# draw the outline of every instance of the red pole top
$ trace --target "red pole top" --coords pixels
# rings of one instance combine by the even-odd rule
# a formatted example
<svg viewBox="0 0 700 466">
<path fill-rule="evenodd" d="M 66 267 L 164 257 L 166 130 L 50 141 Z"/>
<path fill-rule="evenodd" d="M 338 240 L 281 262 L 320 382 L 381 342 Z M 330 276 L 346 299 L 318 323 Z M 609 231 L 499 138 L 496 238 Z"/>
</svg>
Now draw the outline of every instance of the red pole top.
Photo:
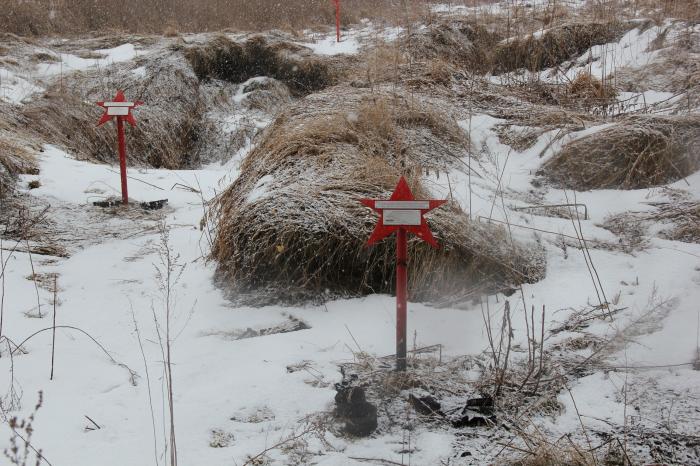
<svg viewBox="0 0 700 466">
<path fill-rule="evenodd" d="M 333 0 L 335 4 L 336 10 L 336 28 L 337 42 L 340 42 L 340 0 Z"/>
</svg>

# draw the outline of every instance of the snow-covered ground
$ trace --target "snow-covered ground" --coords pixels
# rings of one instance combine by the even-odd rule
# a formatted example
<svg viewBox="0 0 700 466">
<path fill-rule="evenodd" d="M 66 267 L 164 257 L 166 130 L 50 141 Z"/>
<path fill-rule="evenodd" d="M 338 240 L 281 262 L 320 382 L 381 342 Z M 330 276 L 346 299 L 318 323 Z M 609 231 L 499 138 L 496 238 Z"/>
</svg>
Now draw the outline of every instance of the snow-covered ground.
<svg viewBox="0 0 700 466">
<path fill-rule="evenodd" d="M 168 245 L 185 271 L 174 289 L 174 382 L 178 446 L 182 464 L 229 464 L 265 449 L 287 435 L 305 415 L 331 409 L 334 395 L 332 383 L 339 381 L 338 363 L 352 360 L 356 348 L 379 356 L 393 353 L 394 301 L 390 295 L 335 301 L 321 307 L 251 309 L 233 307 L 213 284 L 214 264 L 206 261 L 207 239 L 198 226 L 202 215 L 201 195 L 207 200 L 237 175 L 234 163 L 193 171 L 132 170 L 131 197 L 141 201 L 170 199 L 162 218 L 169 233 Z M 49 289 L 38 288 L 42 318 L 38 318 L 36 290 L 31 277 L 33 264 L 36 274 L 57 274 L 56 325 L 78 327 L 97 339 L 117 361 L 139 373 L 133 384 L 128 370 L 112 362 L 90 339 L 70 328 L 57 329 L 54 380 L 49 380 L 52 342 L 50 330 L 37 335 L 23 346 L 29 353 L 0 360 L 0 367 L 7 372 L 14 367 L 14 381 L 22 391 L 23 413 L 30 409 L 38 390 L 44 391 L 44 403 L 35 422 L 34 441 L 53 464 L 92 465 L 149 464 L 154 453 L 149 384 L 158 445 L 162 445 L 163 371 L 153 316 L 163 324 L 163 303 L 155 268 L 161 263 L 163 235 L 156 226 L 160 212 L 134 217 L 117 213 L 97 244 L 76 248 L 68 260 L 6 251 L 14 245 L 4 242 L 4 333 L 18 343 L 35 332 L 51 326 L 54 298 Z M 612 362 L 624 366 L 672 366 L 632 372 L 627 383 L 653 377 L 662 386 L 657 390 L 681 397 L 700 397 L 700 374 L 688 365 L 693 359 L 700 288 L 700 245 L 652 239 L 652 246 L 637 256 L 592 248 L 591 255 L 609 300 L 617 295 L 616 308 L 624 309 L 615 323 L 599 322 L 587 331 L 610 337 L 663 300 L 665 306 Z M 41 174 L 23 180 L 39 179 L 43 185 L 29 194 L 57 206 L 65 205 L 94 212 L 86 221 L 100 222 L 101 212 L 89 204 L 97 187 L 103 195 L 118 193 L 118 177 L 109 167 L 76 161 L 57 148 L 47 147 L 41 158 Z M 580 250 L 565 251 L 554 245 L 557 235 L 548 235 L 548 278 L 524 288 L 528 305 L 548 307 L 548 328 L 562 322 L 573 309 L 596 302 L 596 294 Z M 444 357 L 480 353 L 487 345 L 480 309 L 434 309 L 414 303 L 409 311 L 409 334 L 416 335 L 417 347 L 442 344 Z M 570 388 L 581 415 L 624 425 L 621 375 L 599 373 Z M 609 214 L 645 208 L 645 202 L 664 197 L 661 192 L 645 191 L 576 193 L 577 201 L 588 205 L 591 219 L 583 222 L 582 234 L 589 240 L 616 241 L 612 234 L 595 226 Z M 382 437 L 356 442 L 333 439 L 340 452 L 317 457 L 318 464 L 351 464 L 347 456 L 400 458 L 392 444 L 400 439 Z M 451 455 L 450 434 L 418 429 L 413 443 L 427 443 L 413 459 L 414 464 L 432 464 Z M 524 154 L 511 154 L 505 169 L 504 181 L 513 189 L 525 189 L 539 162 L 536 147 Z M 510 223 L 575 236 L 571 221 L 508 211 Z M 497 121 L 489 116 L 474 117 L 471 130 L 504 162 L 508 152 L 490 133 Z M 472 215 L 506 219 L 498 202 L 491 216 L 492 191 L 474 185 Z M 248 329 L 258 330 L 282 324 L 292 318 L 305 322 L 311 329 L 236 340 Z M 568 408 L 550 427 L 565 432 L 578 429 L 576 411 Z M 135 221 L 143 222 L 144 232 L 114 241 L 109 229 L 127 228 Z M 468 198 L 467 180 L 453 173 L 453 193 L 462 202 Z M 233 434 L 229 447 L 211 448 L 214 431 Z M 548 202 L 566 202 L 563 191 L 550 191 Z M 532 240 L 536 233 L 515 228 L 515 237 Z M 687 179 L 699 197 L 700 173 Z M 203 190 L 201 194 L 171 187 L 177 183 Z M 287 367 L 307 361 L 304 370 L 290 373 Z M 265 413 L 263 422 L 245 422 L 257 413 Z M 516 339 L 523 341 L 523 329 L 516 321 Z M 91 424 L 86 415 L 100 425 L 100 430 L 86 430 Z M 638 415 L 656 416 L 643 405 Z M 144 353 L 140 349 L 134 319 L 138 326 Z M 693 428 L 693 418 L 678 429 Z M 568 394 L 561 403 L 572 408 Z M 676 188 L 688 189 L 683 181 Z M 76 223 L 76 232 L 86 226 Z"/>
<path fill-rule="evenodd" d="M 352 361 L 360 351 L 380 357 L 394 353 L 395 298 L 383 295 L 333 301 L 321 306 L 248 308 L 234 306 L 214 283 L 215 264 L 207 260 L 210 245 L 207 226 L 202 227 L 203 201 L 211 199 L 237 178 L 239 163 L 249 146 L 226 164 L 212 164 L 197 170 L 131 169 L 130 194 L 135 201 L 169 200 L 163 211 L 143 212 L 137 207 L 108 212 L 92 206 L 92 201 L 119 194 L 119 178 L 113 167 L 76 160 L 59 148 L 47 145 L 39 156 L 40 175 L 23 175 L 20 185 L 39 179 L 41 187 L 24 192 L 39 204 L 51 204 L 48 217 L 63 229 L 62 242 L 70 254 L 68 258 L 27 254 L 25 244 L 1 240 L 3 334 L 14 342 L 2 349 L 0 393 L 10 393 L 13 387 L 21 397 L 21 407 L 8 397 L 1 401 L 3 409 L 16 408 L 10 415 L 28 416 L 40 390 L 44 401 L 36 417 L 32 442 L 53 466 L 111 466 L 164 464 L 163 447 L 166 438 L 164 358 L 158 336 L 165 324 L 163 261 L 170 257 L 177 280 L 172 286 L 171 319 L 174 405 L 179 458 L 182 465 L 238 465 L 298 430 L 300 419 L 332 409 L 340 363 Z M 619 340 L 608 360 L 611 366 L 637 368 L 628 370 L 601 370 L 578 380 L 558 399 L 564 408 L 560 416 L 537 418 L 536 425 L 557 437 L 567 433 L 582 434 L 581 422 L 588 428 L 672 423 L 674 431 L 695 434 L 700 423 L 700 372 L 692 369 L 700 320 L 700 245 L 651 237 L 645 250 L 629 253 L 615 247 L 620 238 L 599 226 L 609 215 L 650 209 L 649 202 L 668 200 L 670 191 L 682 191 L 691 199 L 700 200 L 700 172 L 663 189 L 577 192 L 549 189 L 540 201 L 548 204 L 585 203 L 589 219 L 581 219 L 580 232 L 591 245 L 599 243 L 610 247 L 590 247 L 590 257 L 563 238 L 576 238 L 578 222 L 514 209 L 528 206 L 536 170 L 566 141 L 602 130 L 600 125 L 556 140 L 556 131 L 545 132 L 532 147 L 519 153 L 500 142 L 495 129 L 506 122 L 483 113 L 459 123 L 483 152 L 479 168 L 485 177 L 470 179 L 462 170 L 424 180 L 436 196 L 453 197 L 478 221 L 510 222 L 513 238 L 545 245 L 547 257 L 547 278 L 522 288 L 526 308 L 546 306 L 546 330 L 555 329 L 577 310 L 598 304 L 601 292 L 618 312 L 614 321 L 593 320 L 585 332 L 607 340 Z M 479 303 L 444 309 L 413 302 L 409 308 L 409 332 L 416 347 L 441 345 L 443 358 L 480 353 L 489 345 Z M 328 434 L 327 445 L 310 438 L 313 465 L 368 464 L 351 458 L 381 458 L 401 464 L 406 460 L 406 438 L 392 433 L 353 441 Z M 105 58 L 90 59 L 61 55 L 62 64 L 37 65 L 35 80 L 4 69 L 1 97 L 16 104 L 40 90 L 43 80 L 63 71 L 135 59 L 136 48 L 128 43 L 102 52 Z M 420 425 L 411 434 L 411 465 L 484 464 L 490 460 L 488 453 L 468 461 L 455 457 L 453 433 Z M 603 57 L 610 49 L 629 66 L 642 66 L 654 57 L 645 44 L 655 39 L 634 28 L 619 42 L 590 51 Z M 303 43 L 319 54 L 357 53 L 359 31 L 351 31 L 339 45 L 328 35 Z M 526 331 L 520 319 L 513 320 L 515 343 L 524 344 Z M 267 454 L 278 464 L 290 464 L 289 452 L 273 449 Z M 304 322 L 301 330 L 267 334 L 266 328 L 288 328 L 290 323 Z M 492 308 L 502 313 L 505 296 L 487 297 Z M 56 330 L 52 381 L 52 322 L 55 308 Z M 511 298 L 516 316 L 523 316 L 523 301 Z M 7 446 L 11 431 L 3 424 L 0 447 Z M 499 182 L 509 190 L 505 201 L 496 194 Z M 593 263 L 601 281 L 593 281 L 588 264 Z M 262 182 L 255 195 L 272 195 Z M 551 337 L 547 345 L 565 338 L 566 332 Z M 671 98 L 659 93 L 648 96 L 649 100 Z M 74 232 L 75 241 L 66 240 L 66 230 Z M 13 349 L 29 337 L 23 351 Z M 400 31 L 386 31 L 387 40 Z M 236 125 L 237 116 L 223 123 Z M 51 292 L 55 274 L 57 291 Z"/>
</svg>

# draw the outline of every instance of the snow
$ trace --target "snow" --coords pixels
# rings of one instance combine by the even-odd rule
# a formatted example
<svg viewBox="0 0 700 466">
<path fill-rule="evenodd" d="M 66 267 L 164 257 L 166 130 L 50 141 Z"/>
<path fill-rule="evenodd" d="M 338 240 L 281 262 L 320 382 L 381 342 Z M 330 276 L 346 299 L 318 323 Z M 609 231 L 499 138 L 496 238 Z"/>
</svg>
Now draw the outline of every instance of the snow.
<svg viewBox="0 0 700 466">
<path fill-rule="evenodd" d="M 9 69 L 0 68 L 0 99 L 1 99 L 14 104 L 19 104 L 26 98 L 35 93 L 43 91 L 44 90 L 23 77 L 19 76 Z"/>
<path fill-rule="evenodd" d="M 104 57 L 100 58 L 84 58 L 71 54 L 59 54 L 60 62 L 54 62 L 37 65 L 37 72 L 39 76 L 45 77 L 67 72 L 83 70 L 95 67 L 103 67 L 122 62 L 130 61 L 138 55 L 134 44 L 127 43 L 113 48 L 96 50 L 95 53 Z"/>
<path fill-rule="evenodd" d="M 174 348 L 176 408 L 180 461 L 184 464 L 220 464 L 258 452 L 288 434 L 305 414 L 329 410 L 335 393 L 327 386 L 339 380 L 338 362 L 353 360 L 352 347 L 378 356 L 394 352 L 394 298 L 380 295 L 329 302 L 326 306 L 235 308 L 214 284 L 215 265 L 203 258 L 209 246 L 199 227 L 202 211 L 200 194 L 170 187 L 178 183 L 200 188 L 207 199 L 238 176 L 233 163 L 196 170 L 131 170 L 130 195 L 136 200 L 170 199 L 163 218 L 170 229 L 170 245 L 186 268 L 176 289 L 175 325 L 179 334 Z M 153 436 L 144 367 L 132 321 L 132 309 L 141 333 L 155 401 L 156 436 L 162 443 L 161 358 L 153 326 L 153 311 L 162 312 L 153 266 L 158 263 L 159 232 L 147 228 L 130 238 L 112 239 L 106 229 L 104 241 L 75 250 L 70 258 L 47 262 L 33 258 L 38 273 L 58 272 L 58 324 L 80 327 L 100 341 L 116 358 L 140 374 L 134 387 L 126 370 L 111 363 L 88 339 L 65 328 L 57 331 L 55 380 L 47 381 L 51 348 L 50 331 L 25 344 L 29 354 L 15 358 L 15 377 L 22 382 L 25 413 L 38 390 L 44 390 L 45 405 L 37 416 L 35 439 L 53 464 L 104 465 L 140 464 L 153 453 Z M 669 313 L 634 338 L 638 345 L 618 357 L 626 364 L 669 364 L 689 362 L 696 336 L 691 325 L 700 296 L 699 246 L 652 239 L 652 248 L 636 256 L 597 248 L 590 254 L 600 273 L 603 287 L 609 297 L 621 291 L 618 306 L 626 308 L 617 324 L 603 323 L 590 330 L 603 335 L 611 335 L 646 311 L 654 293 L 674 301 Z M 57 206 L 67 205 L 86 210 L 97 210 L 88 203 L 97 198 L 118 195 L 119 179 L 113 167 L 74 160 L 58 148 L 47 146 L 41 157 L 41 186 L 30 193 Z M 547 327 L 562 321 L 572 308 L 597 300 L 582 254 L 574 249 L 567 254 L 550 244 L 548 248 L 548 277 L 524 288 L 527 304 L 549 309 Z M 476 305 L 463 310 L 437 309 L 417 303 L 409 305 L 409 335 L 416 335 L 416 346 L 443 345 L 443 355 L 477 354 L 487 346 L 481 314 Z M 48 291 L 40 289 L 44 319 L 29 319 L 22 313 L 37 310 L 28 255 L 16 252 L 9 261 L 5 289 L 5 329 L 15 342 L 49 325 L 52 297 Z M 524 190 L 540 161 L 535 149 L 509 155 L 492 131 L 501 121 L 487 115 L 475 115 L 471 123 L 472 136 L 490 152 L 509 187 Z M 621 421 L 622 402 L 615 395 L 615 382 L 599 373 L 580 380 L 570 389 L 587 426 Z M 621 193 L 614 191 L 576 193 L 577 201 L 588 203 L 592 219 L 582 221 L 584 236 L 593 239 L 613 239 L 611 234 L 595 225 L 608 214 L 636 208 L 662 194 L 641 190 Z M 390 446 L 403 440 L 390 435 L 355 442 L 333 439 L 346 450 L 319 456 L 318 464 L 352 464 L 347 457 L 384 457 L 400 462 L 402 454 Z M 451 435 L 420 429 L 414 433 L 414 464 L 432 464 L 451 454 Z M 574 235 L 571 221 L 509 211 L 511 223 Z M 506 219 L 499 203 L 494 204 L 488 181 L 474 183 L 473 215 Z M 308 330 L 236 340 L 246 328 L 264 328 L 287 321 L 291 315 L 312 327 Z M 565 410 L 556 423 L 543 419 L 543 424 L 562 432 L 578 429 L 579 421 L 567 392 L 559 396 Z M 688 391 L 697 395 L 700 374 L 682 366 L 675 372 Z M 274 194 L 269 189 L 273 177 L 261 178 L 247 202 Z M 468 197 L 466 181 L 451 173 L 453 194 L 463 203 Z M 229 447 L 211 448 L 212 430 L 235 436 Z M 287 366 L 310 360 L 314 376 L 304 371 L 288 373 Z M 448 189 L 444 177 L 431 180 L 436 192 Z M 84 432 L 86 415 L 103 428 Z M 553 190 L 547 196 L 552 202 L 564 200 L 563 191 Z M 245 422 L 258 411 L 266 413 L 260 423 Z M 535 234 L 526 229 L 513 234 L 529 241 Z M 516 321 L 515 339 L 521 342 L 525 334 Z M 315 387 L 309 383 L 319 376 L 326 385 Z M 699 174 L 688 179 L 692 186 L 700 186 Z M 116 218 L 116 225 L 128 225 L 134 220 Z M 2 358 L 0 368 L 8 371 L 9 359 Z M 499 308 L 500 304 L 491 296 L 492 307 Z M 59 435 L 54 419 L 61 419 Z"/>
<path fill-rule="evenodd" d="M 128 62 L 137 57 L 138 52 L 134 44 L 126 43 L 113 48 L 101 49 L 92 52 L 101 58 L 82 58 L 73 54 L 51 52 L 47 49 L 40 49 L 34 50 L 52 56 L 57 60 L 47 63 L 31 64 L 21 63 L 14 67 L 0 66 L 0 99 L 13 104 L 20 104 L 34 94 L 42 92 L 47 88 L 47 82 L 61 75 L 76 71 L 86 70 L 92 68 L 103 68 L 117 63 Z M 137 68 L 134 72 L 138 74 L 143 72 Z"/>
<path fill-rule="evenodd" d="M 575 63 L 582 66 L 586 66 L 591 75 L 602 80 L 617 69 L 626 67 L 639 68 L 651 63 L 661 51 L 657 50 L 650 50 L 652 43 L 657 37 L 662 28 L 652 27 L 643 31 L 639 28 L 635 28 L 626 33 L 618 42 L 593 47 L 579 58 Z M 567 74 L 568 78 L 573 79 L 578 71 L 570 70 Z"/>
<path fill-rule="evenodd" d="M 265 175 L 258 181 L 253 189 L 249 194 L 247 198 L 247 203 L 252 203 L 258 200 L 268 196 L 271 194 L 269 190 L 269 185 L 271 185 L 275 178 L 271 175 Z"/>
<path fill-rule="evenodd" d="M 357 54 L 360 48 L 360 44 L 356 38 L 351 36 L 347 37 L 344 32 L 341 36 L 341 41 L 337 42 L 335 35 L 326 35 L 312 42 L 308 42 L 300 43 L 300 45 L 310 48 L 315 53 L 319 55 L 325 55 L 329 56 L 340 55 L 350 55 Z"/>
<path fill-rule="evenodd" d="M 312 358 L 314 367 L 329 384 L 340 379 L 336 363 L 353 359 L 350 331 L 363 350 L 380 355 L 393 353 L 394 299 L 387 295 L 331 302 L 324 307 L 286 308 L 233 308 L 213 283 L 214 264 L 201 259 L 207 246 L 198 226 L 202 211 L 200 194 L 169 188 L 176 183 L 202 187 L 205 198 L 212 198 L 220 185 L 226 186 L 237 174 L 228 167 L 198 170 L 132 170 L 129 175 L 160 188 L 130 179 L 130 196 L 136 200 L 169 199 L 165 221 L 171 227 L 170 244 L 186 268 L 177 291 L 176 328 L 183 331 L 175 344 L 177 411 L 183 465 L 206 461 L 214 465 L 260 451 L 308 412 L 327 410 L 335 392 L 306 384 L 309 374 L 287 374 L 286 366 Z M 152 432 L 145 375 L 131 316 L 132 308 L 142 334 L 154 396 L 160 400 L 160 350 L 154 342 L 152 306 L 160 313 L 158 286 L 152 267 L 160 261 L 155 247 L 160 239 L 159 232 L 145 232 L 127 239 L 112 239 L 77 250 L 69 259 L 43 264 L 34 258 L 38 273 L 58 272 L 58 325 L 75 325 L 90 333 L 118 359 L 139 373 L 138 385 L 131 386 L 127 371 L 111 363 L 89 340 L 69 330 L 57 330 L 55 379 L 48 382 L 48 372 L 34 370 L 49 363 L 51 346 L 50 331 L 24 345 L 30 353 L 15 359 L 15 376 L 23 385 L 25 413 L 38 390 L 44 390 L 45 405 L 37 416 L 35 439 L 53 464 L 139 465 L 152 452 Z M 96 188 L 105 196 L 118 194 L 119 176 L 107 166 L 77 161 L 55 147 L 47 146 L 41 157 L 42 185 L 30 193 L 57 206 L 66 204 L 90 211 Z M 416 333 L 418 346 L 444 344 L 443 355 L 480 351 L 483 338 L 464 338 L 465 330 L 480 328 L 481 315 L 454 310 L 435 310 L 417 303 L 409 311 L 409 333 Z M 6 331 L 19 341 L 35 330 L 49 326 L 52 296 L 40 288 L 43 319 L 27 319 L 22 313 L 37 306 L 26 253 L 15 253 L 9 263 L 5 289 Z M 226 336 L 238 329 L 254 328 L 286 321 L 290 315 L 307 323 L 311 330 L 233 341 Z M 229 419 L 239 411 L 262 406 L 274 413 L 274 419 L 253 425 Z M 210 431 L 216 428 L 236 435 L 232 447 L 217 449 L 209 447 Z M 86 432 L 82 429 L 88 422 L 82 415 L 91 416 L 103 429 Z M 447 454 L 448 440 L 443 438 L 441 449 L 428 454 Z M 353 446 L 359 457 L 373 446 Z M 162 407 L 156 402 L 156 417 L 159 433 Z M 61 436 L 56 433 L 54 419 L 61 419 Z M 263 195 L 268 178 L 255 191 Z M 0 361 L 0 369 L 8 369 L 6 357 Z M 436 436 L 426 433 L 426 446 Z M 103 451 L 108 446 L 112 453 L 107 458 Z M 386 440 L 377 438 L 375 445 L 383 445 Z M 270 432 L 260 436 L 260 428 Z M 125 218 L 120 224 L 133 222 Z"/>
</svg>

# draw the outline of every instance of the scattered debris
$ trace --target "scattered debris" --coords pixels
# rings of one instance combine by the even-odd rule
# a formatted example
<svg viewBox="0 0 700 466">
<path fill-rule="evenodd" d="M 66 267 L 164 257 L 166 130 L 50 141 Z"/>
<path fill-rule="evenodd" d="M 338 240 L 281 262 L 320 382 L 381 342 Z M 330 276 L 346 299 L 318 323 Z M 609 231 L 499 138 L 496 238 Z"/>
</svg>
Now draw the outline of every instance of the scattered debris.
<svg viewBox="0 0 700 466">
<path fill-rule="evenodd" d="M 231 446 L 235 440 L 234 434 L 225 431 L 221 429 L 212 429 L 210 433 L 211 440 L 210 438 L 209 446 L 213 448 L 225 448 Z"/>
</svg>

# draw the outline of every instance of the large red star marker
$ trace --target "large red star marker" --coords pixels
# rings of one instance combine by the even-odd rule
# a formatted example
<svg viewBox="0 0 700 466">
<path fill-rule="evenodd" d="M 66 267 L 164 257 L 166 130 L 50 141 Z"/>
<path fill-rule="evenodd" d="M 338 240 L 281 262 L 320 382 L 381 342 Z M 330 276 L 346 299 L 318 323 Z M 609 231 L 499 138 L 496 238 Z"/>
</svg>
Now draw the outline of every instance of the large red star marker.
<svg viewBox="0 0 700 466">
<path fill-rule="evenodd" d="M 397 306 L 397 371 L 405 371 L 406 367 L 407 300 L 407 232 L 411 232 L 434 247 L 439 247 L 430 230 L 424 215 L 428 212 L 444 204 L 446 200 L 416 200 L 413 195 L 405 179 L 402 176 L 389 200 L 379 200 L 361 199 L 362 203 L 379 213 L 379 220 L 368 240 L 367 245 L 372 245 L 396 232 L 397 236 L 396 298 Z"/>
<path fill-rule="evenodd" d="M 118 137 L 120 165 L 122 196 L 122 200 L 123 204 L 128 204 L 127 171 L 126 166 L 126 148 L 123 122 L 126 121 L 132 126 L 136 126 L 136 121 L 131 113 L 134 108 L 143 103 L 139 101 L 130 102 L 126 100 L 123 91 L 119 90 L 112 101 L 101 101 L 96 104 L 106 109 L 96 126 L 100 126 L 116 117 Z"/>
<path fill-rule="evenodd" d="M 430 230 L 424 215 L 428 212 L 444 204 L 446 200 L 415 200 L 413 195 L 404 177 L 402 176 L 388 201 L 362 199 L 361 202 L 379 213 L 379 220 L 366 244 L 373 245 L 393 233 L 403 229 L 415 235 L 437 248 L 439 247 Z"/>
</svg>

